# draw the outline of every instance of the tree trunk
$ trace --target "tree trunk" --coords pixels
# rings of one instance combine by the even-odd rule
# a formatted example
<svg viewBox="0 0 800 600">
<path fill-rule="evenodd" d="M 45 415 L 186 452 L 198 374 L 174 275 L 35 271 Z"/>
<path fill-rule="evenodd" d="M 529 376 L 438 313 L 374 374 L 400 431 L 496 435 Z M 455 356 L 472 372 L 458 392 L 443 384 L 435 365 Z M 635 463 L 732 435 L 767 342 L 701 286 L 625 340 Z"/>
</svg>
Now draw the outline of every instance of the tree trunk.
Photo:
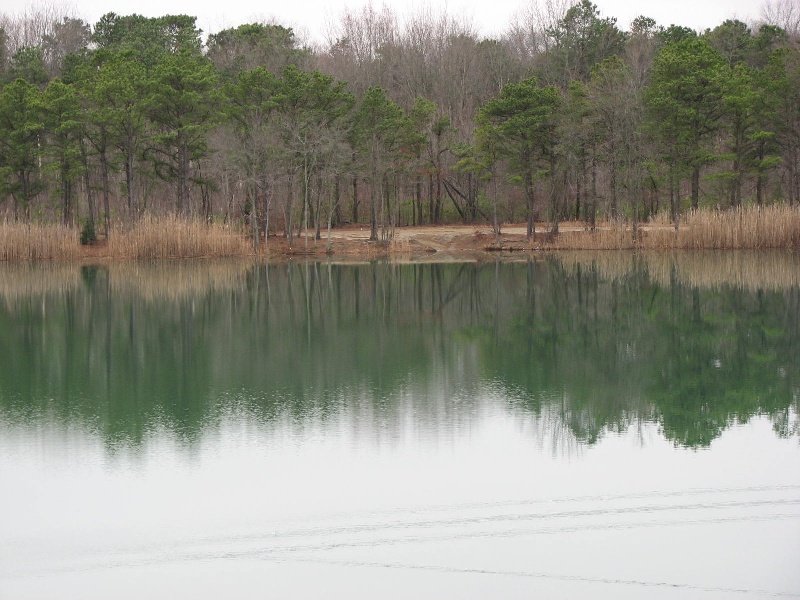
<svg viewBox="0 0 800 600">
<path fill-rule="evenodd" d="M 429 203 L 429 224 L 434 224 L 434 195 L 433 174 L 429 173 L 428 189 Z"/>
<path fill-rule="evenodd" d="M 436 177 L 436 188 L 435 205 L 434 224 L 439 224 L 441 218 L 442 198 L 442 181 L 441 170 L 437 164 Z"/>
<path fill-rule="evenodd" d="M 293 205 L 294 179 L 292 170 L 290 169 L 288 173 L 287 196 L 285 206 L 284 226 L 289 248 L 291 248 L 293 243 L 293 225 L 292 221 Z"/>
<path fill-rule="evenodd" d="M 527 238 L 529 242 L 533 237 L 535 232 L 535 228 L 533 214 L 534 195 L 533 188 L 533 178 L 530 169 L 526 169 L 524 176 L 524 183 L 526 207 L 527 233 Z"/>
<path fill-rule="evenodd" d="M 679 229 L 680 196 L 679 182 L 676 174 L 673 172 L 670 177 L 670 202 L 672 217 L 675 229 L 677 232 Z"/>
<path fill-rule="evenodd" d="M 741 189 L 742 185 L 740 169 L 740 158 L 738 155 L 738 148 L 737 150 L 737 154 L 734 160 L 732 169 L 733 173 L 733 181 L 731 182 L 730 199 L 730 206 L 735 208 L 741 205 Z"/>
<path fill-rule="evenodd" d="M 377 224 L 376 189 L 379 191 L 381 186 L 377 178 L 377 166 L 375 163 L 376 159 L 373 154 L 372 169 L 372 177 L 370 195 L 370 241 L 378 241 L 377 228 Z"/>
<path fill-rule="evenodd" d="M 264 212 L 265 216 L 264 223 L 264 230 L 265 246 L 267 246 L 269 242 L 269 221 L 270 203 L 272 191 L 268 176 L 264 170 L 262 170 L 260 180 L 261 178 L 261 188 L 264 201 Z"/>
<path fill-rule="evenodd" d="M 617 179 L 617 171 L 616 152 L 614 147 L 612 145 L 612 155 L 610 167 L 610 181 L 611 203 L 610 210 L 612 219 L 616 219 L 618 215 Z"/>
<path fill-rule="evenodd" d="M 316 247 L 316 241 L 321 239 L 321 211 L 322 189 L 322 176 L 319 171 L 316 178 L 315 193 L 316 197 L 315 224 L 315 235 L 314 239 Z"/>
<path fill-rule="evenodd" d="M 125 174 L 128 212 L 129 216 L 132 217 L 135 211 L 134 184 L 134 158 L 133 154 L 129 152 L 126 156 L 125 167 Z"/>
<path fill-rule="evenodd" d="M 91 181 L 88 167 L 86 168 L 84 174 L 84 184 L 86 189 L 88 221 L 92 228 L 94 228 L 96 221 L 96 210 L 94 192 L 91 187 Z"/>
<path fill-rule="evenodd" d="M 358 180 L 357 176 L 353 176 L 352 185 L 353 194 L 352 213 L 352 222 L 355 224 L 359 222 L 359 217 L 358 210 L 359 206 L 358 191 Z"/>
<path fill-rule="evenodd" d="M 591 199 L 590 219 L 591 231 L 595 230 L 596 223 L 597 201 L 597 172 L 596 157 L 593 151 L 591 163 L 591 182 L 592 188 L 591 193 L 592 201 Z"/>
<path fill-rule="evenodd" d="M 100 153 L 101 175 L 102 180 L 103 196 L 104 224 L 104 233 L 107 241 L 109 234 L 110 204 L 110 194 L 109 169 L 106 152 L 104 151 Z"/>
<path fill-rule="evenodd" d="M 252 182 L 248 185 L 249 191 L 250 203 L 250 221 L 252 236 L 253 250 L 257 252 L 259 240 L 257 213 L 257 198 L 258 194 L 256 182 Z"/>
<path fill-rule="evenodd" d="M 190 164 L 188 143 L 183 139 L 178 146 L 179 150 L 178 178 L 179 189 L 178 194 L 178 202 L 177 211 L 179 216 L 186 218 L 189 213 L 189 172 Z"/>
<path fill-rule="evenodd" d="M 61 179 L 61 194 L 63 217 L 63 223 L 65 226 L 69 226 L 73 224 L 72 205 L 71 182 L 69 179 L 68 170 L 68 165 L 62 162 L 60 175 Z"/>
<path fill-rule="evenodd" d="M 415 188 L 415 197 L 412 221 L 414 226 L 422 224 L 422 186 L 423 186 L 421 178 L 418 177 L 416 181 Z"/>
<path fill-rule="evenodd" d="M 692 172 L 691 183 L 691 202 L 692 210 L 695 211 L 698 209 L 699 201 L 700 175 L 700 167 L 694 167 Z"/>
<path fill-rule="evenodd" d="M 332 208 L 332 213 L 329 217 L 328 222 L 329 233 L 332 222 L 333 223 L 338 226 L 342 223 L 341 200 L 341 175 L 337 174 L 334 179 L 334 205 Z"/>
</svg>

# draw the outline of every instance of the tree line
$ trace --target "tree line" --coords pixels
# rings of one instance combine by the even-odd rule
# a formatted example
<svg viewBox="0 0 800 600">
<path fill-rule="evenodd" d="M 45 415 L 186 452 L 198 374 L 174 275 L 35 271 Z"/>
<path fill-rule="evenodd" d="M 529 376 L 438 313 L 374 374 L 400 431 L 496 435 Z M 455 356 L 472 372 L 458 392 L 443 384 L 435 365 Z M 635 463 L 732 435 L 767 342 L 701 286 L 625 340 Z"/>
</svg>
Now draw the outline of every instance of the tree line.
<svg viewBox="0 0 800 600">
<path fill-rule="evenodd" d="M 275 23 L 251 23 L 218 31 L 204 38 L 193 16 L 105 15 L 94 25 L 52 8 L 0 16 L 0 203 L 6 220 L 79 222 L 89 234 L 133 224 L 146 212 L 247 224 L 256 240 L 272 231 L 294 238 L 303 230 L 316 232 L 347 222 L 369 224 L 372 239 L 389 239 L 398 224 L 527 221 L 530 236 L 536 221 L 547 220 L 557 233 L 559 220 L 625 219 L 637 223 L 663 213 L 678 226 L 682 210 L 800 201 L 800 6 L 796 0 L 773 0 L 763 6 L 761 22 L 750 24 L 731 19 L 703 32 L 638 17 L 624 30 L 590 1 L 551 0 L 528 5 L 500 37 L 483 38 L 469 21 L 426 8 L 402 21 L 387 7 L 345 10 L 324 45 L 303 44 L 291 29 Z"/>
</svg>

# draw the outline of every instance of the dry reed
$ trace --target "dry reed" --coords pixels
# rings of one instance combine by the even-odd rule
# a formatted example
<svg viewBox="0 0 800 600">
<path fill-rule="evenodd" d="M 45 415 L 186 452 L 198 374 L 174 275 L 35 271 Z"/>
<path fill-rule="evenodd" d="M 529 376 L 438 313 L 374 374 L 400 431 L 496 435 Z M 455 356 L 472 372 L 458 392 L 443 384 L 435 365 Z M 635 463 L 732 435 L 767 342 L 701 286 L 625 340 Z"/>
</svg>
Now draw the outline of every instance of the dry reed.
<svg viewBox="0 0 800 600">
<path fill-rule="evenodd" d="M 108 244 L 108 252 L 111 257 L 142 259 L 215 257 L 243 256 L 252 254 L 252 248 L 241 233 L 227 226 L 182 219 L 172 216 L 157 218 L 146 216 L 128 231 L 119 231 L 110 236 Z"/>
<path fill-rule="evenodd" d="M 787 206 L 779 206 L 742 208 L 730 211 L 697 211 L 687 216 L 685 221 L 686 227 L 679 231 L 677 248 L 684 249 L 787 249 L 800 248 L 800 210 Z"/>
<path fill-rule="evenodd" d="M 50 224 L 24 224 L 3 222 L 0 226 L 0 261 L 24 261 L 74 259 L 80 256 L 79 236 L 77 231 L 64 225 Z"/>
<path fill-rule="evenodd" d="M 800 249 L 800 209 L 783 205 L 766 207 L 752 207 L 726 211 L 710 210 L 699 210 L 685 216 L 678 230 L 660 220 L 655 223 L 643 225 L 635 243 L 631 225 L 612 223 L 608 225 L 600 225 L 594 232 L 564 232 L 554 239 L 553 248 L 569 250 L 605 250 L 638 248 L 651 250 L 772 249 Z"/>
</svg>

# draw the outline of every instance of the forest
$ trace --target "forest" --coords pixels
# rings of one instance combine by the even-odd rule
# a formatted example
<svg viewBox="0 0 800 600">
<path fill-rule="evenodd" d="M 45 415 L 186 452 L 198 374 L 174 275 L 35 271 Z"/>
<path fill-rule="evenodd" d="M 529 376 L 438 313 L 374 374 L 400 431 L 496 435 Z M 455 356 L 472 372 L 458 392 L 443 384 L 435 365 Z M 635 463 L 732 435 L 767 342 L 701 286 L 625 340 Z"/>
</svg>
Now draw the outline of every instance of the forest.
<svg viewBox="0 0 800 600">
<path fill-rule="evenodd" d="M 485 39 L 468 19 L 427 8 L 401 18 L 386 6 L 344 10 L 324 43 L 308 43 L 278 23 L 248 23 L 206 35 L 188 15 L 143 16 L 108 13 L 93 25 L 53 5 L 0 16 L 0 206 L 5 222 L 58 223 L 80 229 L 83 242 L 127 228 L 143 219 L 169 216 L 239 226 L 258 236 L 285 235 L 355 223 L 370 227 L 371 239 L 390 239 L 396 226 L 410 224 L 527 222 L 529 237 L 540 220 L 557 233 L 559 220 L 639 222 L 660 217 L 675 223 L 689 210 L 800 203 L 800 3 L 796 0 L 770 0 L 761 7 L 761 18 L 753 24 L 731 19 L 702 32 L 640 16 L 624 28 L 589 0 L 545 0 L 525 6 L 501 36 Z"/>
</svg>

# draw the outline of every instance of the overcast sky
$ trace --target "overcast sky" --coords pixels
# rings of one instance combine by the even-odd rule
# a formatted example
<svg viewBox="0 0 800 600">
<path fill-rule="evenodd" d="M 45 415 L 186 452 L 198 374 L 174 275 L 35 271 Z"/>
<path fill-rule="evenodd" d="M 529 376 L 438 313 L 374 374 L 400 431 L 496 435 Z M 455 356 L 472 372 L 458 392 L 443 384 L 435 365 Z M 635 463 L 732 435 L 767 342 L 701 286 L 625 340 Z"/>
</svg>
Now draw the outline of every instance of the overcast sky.
<svg viewBox="0 0 800 600">
<path fill-rule="evenodd" d="M 137 13 L 152 17 L 168 14 L 187 14 L 198 17 L 198 25 L 207 33 L 248 22 L 272 18 L 281 24 L 291 26 L 317 40 L 325 39 L 326 23 L 334 21 L 346 6 L 357 10 L 367 2 L 356 0 L 284 0 L 280 1 L 232 0 L 134 0 L 80 0 L 72 2 L 52 1 L 56 6 L 71 6 L 76 15 L 92 23 L 96 22 L 101 15 L 112 11 L 122 15 Z M 631 20 L 639 15 L 653 17 L 659 25 L 679 24 L 700 30 L 718 25 L 727 18 L 735 17 L 745 21 L 758 17 L 763 2 L 756 0 L 600 0 L 595 2 L 603 16 L 615 17 L 620 27 L 627 30 Z M 513 16 L 524 4 L 524 0 L 388 0 L 384 3 L 391 6 L 400 17 L 422 6 L 470 16 L 482 35 L 490 36 L 501 32 L 511 21 Z M 36 4 L 26 0 L 2 0 L 0 11 L 8 13 L 19 13 Z M 383 3 L 379 0 L 372 3 L 379 8 Z"/>
</svg>

